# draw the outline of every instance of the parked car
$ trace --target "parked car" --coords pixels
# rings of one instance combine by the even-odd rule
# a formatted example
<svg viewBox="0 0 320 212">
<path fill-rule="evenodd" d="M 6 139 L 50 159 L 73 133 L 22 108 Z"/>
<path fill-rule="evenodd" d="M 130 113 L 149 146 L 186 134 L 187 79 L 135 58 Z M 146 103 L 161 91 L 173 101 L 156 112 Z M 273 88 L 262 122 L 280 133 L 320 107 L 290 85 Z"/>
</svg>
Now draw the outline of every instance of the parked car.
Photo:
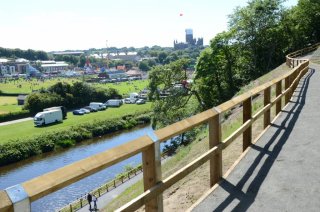
<svg viewBox="0 0 320 212">
<path fill-rule="evenodd" d="M 97 110 L 90 106 L 87 106 L 83 108 L 86 109 L 90 111 L 91 112 L 97 112 Z"/>
<path fill-rule="evenodd" d="M 143 99 L 138 99 L 136 102 L 136 104 L 145 104 L 147 102 Z"/>
<path fill-rule="evenodd" d="M 90 113 L 90 110 L 84 108 L 82 108 L 78 110 L 82 111 L 85 115 L 86 114 Z"/>
<path fill-rule="evenodd" d="M 106 110 L 106 107 L 103 103 L 99 102 L 91 102 L 89 106 L 94 109 L 98 110 L 98 111 L 102 110 Z"/>
<path fill-rule="evenodd" d="M 130 98 L 125 98 L 124 101 L 125 104 L 131 104 L 131 102 Z"/>
<path fill-rule="evenodd" d="M 84 115 L 84 112 L 80 110 L 74 110 L 73 113 L 75 115 Z"/>
</svg>

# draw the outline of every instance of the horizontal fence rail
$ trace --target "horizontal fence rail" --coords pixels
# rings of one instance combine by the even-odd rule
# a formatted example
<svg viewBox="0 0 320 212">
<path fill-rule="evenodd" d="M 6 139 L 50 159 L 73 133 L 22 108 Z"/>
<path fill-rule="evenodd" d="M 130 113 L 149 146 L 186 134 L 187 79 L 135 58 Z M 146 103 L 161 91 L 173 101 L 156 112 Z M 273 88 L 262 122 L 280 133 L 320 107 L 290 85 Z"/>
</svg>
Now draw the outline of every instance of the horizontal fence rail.
<svg viewBox="0 0 320 212">
<path fill-rule="evenodd" d="M 296 51 L 291 53 L 286 56 L 286 63 L 289 67 L 293 68 L 297 66 L 301 63 L 307 60 L 303 59 L 296 58 L 305 54 L 311 52 L 317 49 L 320 45 L 320 43 L 316 43 L 318 44 L 315 44 L 306 48 Z"/>
<path fill-rule="evenodd" d="M 285 98 L 285 104 L 288 103 L 301 78 L 308 70 L 309 60 L 302 60 L 299 65 L 286 74 L 271 81 L 257 87 L 222 104 L 218 106 L 158 130 L 152 134 L 144 136 L 119 146 L 95 155 L 48 173 L 20 184 L 6 189 L 0 192 L 0 212 L 19 211 L 30 211 L 30 203 L 55 191 L 122 161 L 137 154 L 142 153 L 143 183 L 145 192 L 122 207 L 117 211 L 129 211 L 145 205 L 145 211 L 163 211 L 163 206 L 162 193 L 168 188 L 204 163 L 210 160 L 210 187 L 220 181 L 222 174 L 222 151 L 238 137 L 243 134 L 243 151 L 252 143 L 252 131 L 251 126 L 258 118 L 264 115 L 264 127 L 266 128 L 270 123 L 270 110 L 272 106 L 276 105 L 276 114 L 280 113 L 282 106 L 282 99 Z M 174 137 L 198 126 L 206 123 L 209 127 L 209 150 L 201 156 L 189 164 L 165 179 L 162 179 L 161 166 L 161 162 L 160 143 Z M 221 138 L 221 118 L 224 112 L 236 107 L 241 104 L 243 108 L 243 125 L 223 141 Z M 264 107 L 254 115 L 252 115 L 252 98 L 261 93 L 264 93 Z M 313 46 L 304 51 L 293 53 L 287 56 L 287 64 L 293 65 L 291 57 L 314 50 Z M 271 100 L 271 87 L 275 87 L 276 93 L 276 97 Z"/>
</svg>

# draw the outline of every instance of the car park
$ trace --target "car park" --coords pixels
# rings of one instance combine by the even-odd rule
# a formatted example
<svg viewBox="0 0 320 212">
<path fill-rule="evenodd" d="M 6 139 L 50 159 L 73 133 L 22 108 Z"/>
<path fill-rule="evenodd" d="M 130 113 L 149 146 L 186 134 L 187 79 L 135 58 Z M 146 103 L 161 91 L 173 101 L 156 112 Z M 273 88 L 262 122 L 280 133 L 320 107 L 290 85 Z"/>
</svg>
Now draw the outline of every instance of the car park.
<svg viewBox="0 0 320 212">
<path fill-rule="evenodd" d="M 83 114 L 85 113 L 80 110 L 74 110 L 73 113 L 73 115 L 85 115 Z"/>
</svg>

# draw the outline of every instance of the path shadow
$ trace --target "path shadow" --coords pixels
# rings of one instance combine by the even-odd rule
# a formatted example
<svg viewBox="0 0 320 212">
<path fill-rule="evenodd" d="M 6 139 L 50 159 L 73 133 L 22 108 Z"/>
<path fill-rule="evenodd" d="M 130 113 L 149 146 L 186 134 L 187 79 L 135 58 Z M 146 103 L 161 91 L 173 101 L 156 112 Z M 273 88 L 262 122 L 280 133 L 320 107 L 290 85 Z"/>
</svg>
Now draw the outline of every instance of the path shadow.
<svg viewBox="0 0 320 212">
<path fill-rule="evenodd" d="M 287 106 L 285 110 L 281 111 L 287 113 L 285 119 L 280 124 L 272 124 L 271 127 L 275 127 L 276 131 L 263 147 L 254 144 L 250 147 L 259 152 L 252 163 L 235 186 L 227 180 L 223 179 L 220 185 L 230 195 L 225 200 L 216 207 L 213 211 L 223 211 L 231 205 L 236 203 L 232 202 L 236 199 L 239 202 L 233 207 L 232 211 L 246 211 L 251 206 L 255 199 L 261 186 L 282 149 L 293 129 L 305 104 L 306 95 L 309 85 L 310 78 L 314 74 L 314 70 L 310 70 L 300 82 L 300 90 L 297 88 L 295 92 L 295 100 L 290 101 L 292 106 Z M 252 179 L 248 187 L 247 192 L 242 191 L 249 179 Z M 261 160 L 265 158 L 265 162 Z M 274 145 L 272 150 L 271 145 Z M 257 173 L 254 177 L 254 173 Z"/>
</svg>

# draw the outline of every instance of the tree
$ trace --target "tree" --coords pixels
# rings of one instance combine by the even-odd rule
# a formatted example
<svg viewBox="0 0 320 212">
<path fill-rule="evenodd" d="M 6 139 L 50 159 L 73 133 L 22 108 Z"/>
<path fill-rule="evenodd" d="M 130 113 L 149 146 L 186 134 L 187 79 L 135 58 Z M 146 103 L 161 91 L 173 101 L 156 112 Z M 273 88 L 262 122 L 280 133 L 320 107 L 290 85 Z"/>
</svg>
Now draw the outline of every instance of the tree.
<svg viewBox="0 0 320 212">
<path fill-rule="evenodd" d="M 292 16 L 295 23 L 295 26 L 297 30 L 297 33 L 299 33 L 299 39 L 303 41 L 304 45 L 306 43 L 314 44 L 320 41 L 320 4 L 319 0 L 299 0 L 298 5 L 294 8 L 292 10 L 293 15 Z M 297 42 L 299 42 L 298 39 Z"/>
<path fill-rule="evenodd" d="M 142 71 L 149 71 L 150 69 L 149 65 L 148 65 L 147 61 L 141 61 L 139 64 L 139 69 Z"/>
<path fill-rule="evenodd" d="M 167 53 L 163 51 L 164 52 L 160 52 L 158 55 L 158 57 L 159 63 L 164 64 L 165 64 L 165 61 L 168 55 L 168 53 Z"/>
<path fill-rule="evenodd" d="M 153 127 L 159 127 L 168 125 L 187 117 L 194 113 L 202 107 L 198 107 L 201 100 L 197 98 L 197 94 L 196 94 L 191 85 L 186 85 L 186 69 L 188 66 L 190 61 L 186 59 L 181 59 L 166 65 L 153 67 L 149 74 L 149 86 L 150 92 L 148 97 L 154 101 L 152 108 L 154 112 L 153 121 Z M 193 104 L 187 104 L 191 101 L 193 101 Z M 194 96 L 196 96 L 196 98 L 190 98 Z"/>
<path fill-rule="evenodd" d="M 210 47 L 207 48 L 201 53 L 196 65 L 195 82 L 197 90 L 202 99 L 206 109 L 214 106 L 228 99 L 236 92 L 237 88 L 235 83 L 239 80 L 236 73 L 236 51 L 234 46 L 235 45 L 231 43 L 232 35 L 231 33 L 224 32 L 217 35 L 210 43 Z"/>
<path fill-rule="evenodd" d="M 283 47 L 281 43 L 278 42 L 281 35 L 279 32 L 280 23 L 283 12 L 282 4 L 283 0 L 250 0 L 247 6 L 240 8 L 239 6 L 229 18 L 229 25 L 230 31 L 234 32 L 234 39 L 240 47 L 241 55 L 245 56 L 251 59 L 245 61 L 248 62 L 247 68 L 251 79 L 255 79 L 280 63 L 276 53 L 279 51 L 281 52 Z"/>
</svg>

